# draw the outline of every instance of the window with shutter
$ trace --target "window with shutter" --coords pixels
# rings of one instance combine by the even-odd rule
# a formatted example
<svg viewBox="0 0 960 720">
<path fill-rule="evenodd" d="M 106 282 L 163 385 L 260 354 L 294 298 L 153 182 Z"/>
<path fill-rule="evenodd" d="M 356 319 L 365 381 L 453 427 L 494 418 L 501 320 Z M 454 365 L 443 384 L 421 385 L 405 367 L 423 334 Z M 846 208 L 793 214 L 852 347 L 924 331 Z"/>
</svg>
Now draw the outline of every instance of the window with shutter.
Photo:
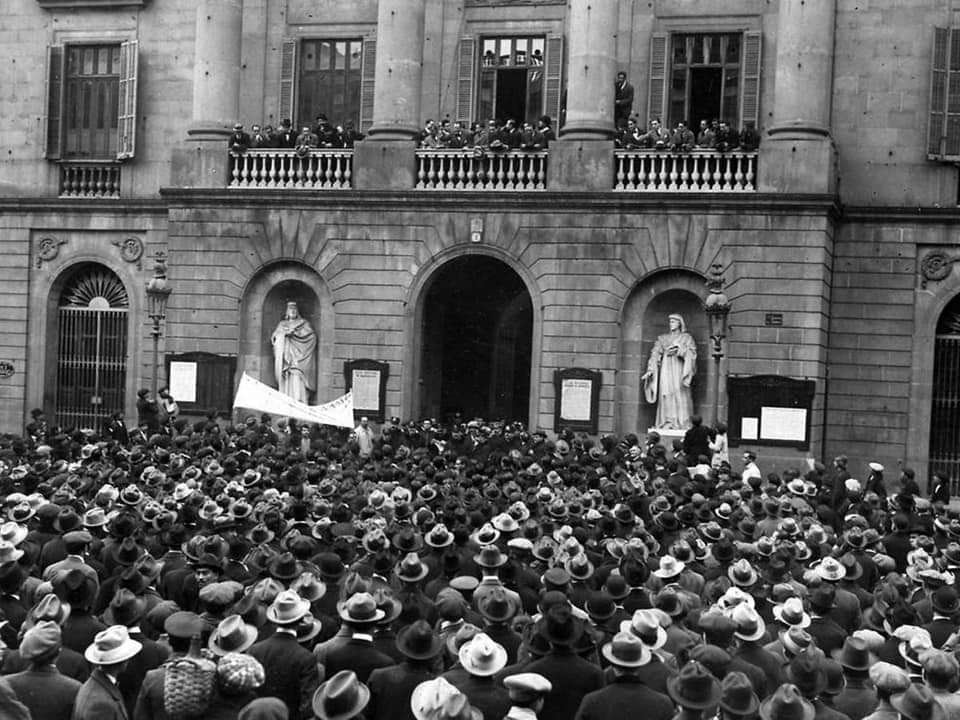
<svg viewBox="0 0 960 720">
<path fill-rule="evenodd" d="M 363 50 L 360 107 L 360 131 L 366 134 L 373 122 L 375 88 L 374 84 L 376 57 L 376 39 L 364 39 L 363 44 Z"/>
<path fill-rule="evenodd" d="M 278 100 L 278 116 L 281 120 L 290 119 L 295 127 L 299 129 L 300 125 L 296 116 L 294 104 L 295 99 L 294 90 L 296 63 L 297 41 L 293 40 L 283 40 L 281 50 L 281 73 Z"/>
<path fill-rule="evenodd" d="M 481 38 L 478 42 L 470 37 L 462 39 L 459 48 L 458 85 L 456 119 L 462 123 L 495 119 L 503 121 L 512 119 L 518 123 L 528 122 L 535 125 L 539 117 L 546 114 L 555 119 L 560 109 L 563 47 L 562 38 L 555 36 L 498 36 Z M 479 88 L 474 90 L 474 77 Z"/>
<path fill-rule="evenodd" d="M 455 119 L 467 128 L 474 120 L 473 111 L 476 41 L 470 37 L 465 37 L 460 39 L 458 46 L 457 86 L 457 97 Z"/>
<path fill-rule="evenodd" d="M 760 81 L 762 55 L 762 34 L 758 32 L 747 32 L 743 34 L 742 86 L 741 90 L 742 94 L 739 129 L 743 129 L 751 122 L 756 129 L 760 127 L 759 118 Z"/>
<path fill-rule="evenodd" d="M 647 108 L 648 120 L 658 118 L 662 120 L 666 118 L 667 88 L 666 76 L 668 35 L 663 33 L 656 33 L 651 37 L 650 56 L 650 66 L 649 87 Z M 644 126 L 643 120 L 639 125 Z"/>
<path fill-rule="evenodd" d="M 48 48 L 45 129 L 45 157 L 49 159 L 111 161 L 133 157 L 135 149 L 137 80 L 137 41 L 123 43 L 54 45 Z"/>
<path fill-rule="evenodd" d="M 544 97 L 544 114 L 550 115 L 555 121 L 557 127 L 561 126 L 565 110 L 564 105 L 563 80 L 563 63 L 564 45 L 562 36 L 550 35 L 547 39 L 546 68 L 546 85 Z"/>
<path fill-rule="evenodd" d="M 928 129 L 928 158 L 948 162 L 960 162 L 960 28 L 935 28 L 931 67 L 931 87 Z"/>
</svg>

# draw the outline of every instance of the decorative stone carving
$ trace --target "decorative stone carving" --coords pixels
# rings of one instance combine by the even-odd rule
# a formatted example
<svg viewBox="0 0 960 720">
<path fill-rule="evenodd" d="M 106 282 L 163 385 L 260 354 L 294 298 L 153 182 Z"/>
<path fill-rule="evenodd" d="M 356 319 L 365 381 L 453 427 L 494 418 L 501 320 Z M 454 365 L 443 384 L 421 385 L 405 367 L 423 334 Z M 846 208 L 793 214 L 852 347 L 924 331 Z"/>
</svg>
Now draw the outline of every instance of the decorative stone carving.
<svg viewBox="0 0 960 720">
<path fill-rule="evenodd" d="M 952 270 L 953 263 L 960 259 L 960 256 L 951 256 L 944 252 L 939 250 L 929 251 L 920 261 L 921 285 L 925 289 L 929 281 L 941 281 L 947 278 Z"/>
<path fill-rule="evenodd" d="M 42 236 L 37 242 L 37 252 L 36 267 L 41 268 L 44 262 L 49 262 L 55 259 L 58 255 L 60 246 L 66 243 L 66 240 L 49 236 Z"/>
<path fill-rule="evenodd" d="M 121 257 L 125 262 L 132 263 L 136 263 L 138 270 L 142 269 L 142 258 L 144 251 L 144 246 L 143 241 L 139 238 L 134 236 L 130 236 L 125 238 L 113 240 L 112 244 L 119 248 Z"/>
</svg>

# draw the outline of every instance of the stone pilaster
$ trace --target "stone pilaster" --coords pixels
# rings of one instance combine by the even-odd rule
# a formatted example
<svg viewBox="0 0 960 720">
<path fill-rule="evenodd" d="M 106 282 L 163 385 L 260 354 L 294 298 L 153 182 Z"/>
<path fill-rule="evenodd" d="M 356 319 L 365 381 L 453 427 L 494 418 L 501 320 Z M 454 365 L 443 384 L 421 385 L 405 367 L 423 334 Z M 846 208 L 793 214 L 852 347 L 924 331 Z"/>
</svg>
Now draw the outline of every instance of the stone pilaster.
<svg viewBox="0 0 960 720">
<path fill-rule="evenodd" d="M 188 134 L 192 139 L 225 141 L 231 132 L 233 124 L 238 121 L 242 32 L 243 0 L 199 0 L 196 12 L 196 22 L 192 121 Z"/>
</svg>

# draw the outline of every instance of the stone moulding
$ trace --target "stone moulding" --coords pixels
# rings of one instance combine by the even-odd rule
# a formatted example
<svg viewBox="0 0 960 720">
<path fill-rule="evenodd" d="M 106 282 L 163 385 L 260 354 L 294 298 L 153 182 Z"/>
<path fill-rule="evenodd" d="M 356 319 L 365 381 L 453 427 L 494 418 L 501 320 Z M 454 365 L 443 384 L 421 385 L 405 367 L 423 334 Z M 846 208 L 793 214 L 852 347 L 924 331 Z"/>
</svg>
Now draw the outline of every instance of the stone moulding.
<svg viewBox="0 0 960 720">
<path fill-rule="evenodd" d="M 148 0 L 37 0 L 37 5 L 43 9 L 51 10 L 68 9 L 93 9 L 116 8 L 143 7 L 148 4 Z"/>
</svg>

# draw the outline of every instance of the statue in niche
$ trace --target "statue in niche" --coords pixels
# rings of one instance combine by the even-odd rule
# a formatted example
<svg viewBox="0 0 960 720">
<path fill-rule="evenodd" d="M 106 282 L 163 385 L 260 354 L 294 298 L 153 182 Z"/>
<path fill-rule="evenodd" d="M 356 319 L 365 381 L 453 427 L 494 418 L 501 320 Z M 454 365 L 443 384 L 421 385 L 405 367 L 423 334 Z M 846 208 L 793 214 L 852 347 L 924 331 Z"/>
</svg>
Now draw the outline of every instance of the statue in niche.
<svg viewBox="0 0 960 720">
<path fill-rule="evenodd" d="M 309 394 L 315 390 L 317 336 L 309 322 L 300 315 L 297 303 L 292 301 L 287 303 L 284 317 L 278 324 L 271 337 L 273 349 L 275 373 L 279 391 L 300 402 L 307 403 Z"/>
<path fill-rule="evenodd" d="M 696 370 L 697 349 L 695 340 L 686 330 L 683 318 L 678 314 L 669 314 L 669 332 L 658 336 L 651 353 L 646 372 L 640 377 L 643 383 L 646 401 L 657 406 L 654 428 L 684 430 L 691 426 L 690 418 L 693 414 L 693 402 L 691 386 Z"/>
</svg>

